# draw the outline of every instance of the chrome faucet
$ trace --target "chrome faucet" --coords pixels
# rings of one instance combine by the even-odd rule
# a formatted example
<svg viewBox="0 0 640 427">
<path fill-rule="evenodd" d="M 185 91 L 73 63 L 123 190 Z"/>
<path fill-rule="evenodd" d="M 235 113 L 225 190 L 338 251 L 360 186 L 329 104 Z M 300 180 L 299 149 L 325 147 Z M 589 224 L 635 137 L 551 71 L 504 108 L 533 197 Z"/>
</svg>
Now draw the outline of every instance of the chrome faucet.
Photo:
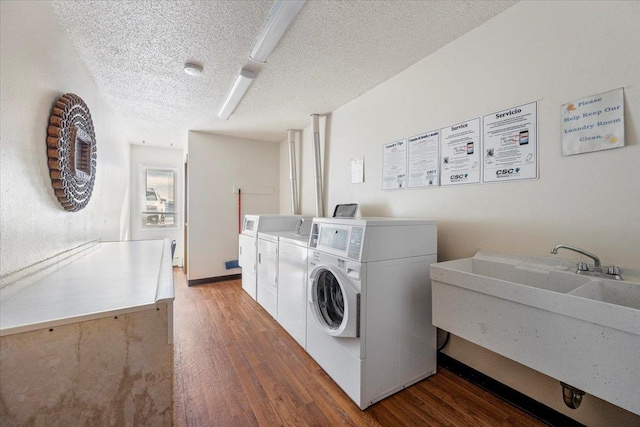
<svg viewBox="0 0 640 427">
<path fill-rule="evenodd" d="M 552 249 L 551 254 L 557 254 L 557 249 L 568 249 L 586 256 L 592 258 L 594 261 L 594 271 L 598 272 L 602 272 L 601 263 L 599 258 L 595 255 L 591 253 L 581 249 L 572 246 L 559 244 L 561 245 L 557 245 Z M 578 263 L 578 271 L 588 271 L 588 267 L 583 269 L 579 267 L 587 267 L 581 265 L 585 263 Z"/>
<path fill-rule="evenodd" d="M 621 270 L 613 265 L 608 267 L 606 273 L 603 272 L 600 260 L 595 254 L 589 252 L 572 246 L 559 244 L 553 247 L 550 254 L 557 254 L 558 249 L 567 249 L 584 255 L 593 259 L 594 263 L 594 271 L 590 273 L 587 263 L 583 262 L 579 262 L 577 265 L 576 273 L 596 276 L 600 277 L 611 278 L 612 275 L 615 280 L 623 280 L 620 274 Z"/>
</svg>

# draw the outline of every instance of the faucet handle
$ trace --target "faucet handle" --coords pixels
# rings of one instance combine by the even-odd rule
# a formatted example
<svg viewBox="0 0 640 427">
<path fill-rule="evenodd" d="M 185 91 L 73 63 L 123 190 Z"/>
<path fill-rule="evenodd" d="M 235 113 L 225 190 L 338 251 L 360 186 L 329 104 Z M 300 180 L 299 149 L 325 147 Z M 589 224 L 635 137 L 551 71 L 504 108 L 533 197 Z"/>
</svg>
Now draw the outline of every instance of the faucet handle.
<svg viewBox="0 0 640 427">
<path fill-rule="evenodd" d="M 617 267 L 612 265 L 608 267 L 607 274 L 612 275 L 620 275 L 620 269 Z"/>
<path fill-rule="evenodd" d="M 621 272 L 620 268 L 616 267 L 612 265 L 613 266 L 609 266 L 607 270 L 607 275 L 614 276 L 612 277 L 616 280 L 623 280 L 623 278 L 621 276 Z"/>
<path fill-rule="evenodd" d="M 577 265 L 577 272 L 589 271 L 589 267 L 588 267 L 587 263 L 583 262 L 579 262 Z"/>
</svg>

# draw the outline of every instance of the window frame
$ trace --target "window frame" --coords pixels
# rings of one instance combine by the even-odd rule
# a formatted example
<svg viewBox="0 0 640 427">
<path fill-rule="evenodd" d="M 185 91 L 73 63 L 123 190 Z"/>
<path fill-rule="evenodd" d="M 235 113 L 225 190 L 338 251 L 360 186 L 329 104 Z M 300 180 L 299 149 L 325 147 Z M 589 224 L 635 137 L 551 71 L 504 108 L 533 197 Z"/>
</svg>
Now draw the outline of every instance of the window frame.
<svg viewBox="0 0 640 427">
<path fill-rule="evenodd" d="M 140 163 L 139 167 L 138 180 L 139 185 L 138 200 L 136 215 L 142 231 L 153 231 L 169 229 L 178 229 L 180 225 L 179 187 L 179 178 L 178 167 L 171 165 L 147 164 Z M 147 201 L 148 182 L 147 181 L 148 171 L 172 172 L 173 176 L 173 211 L 166 211 L 166 204 L 164 213 L 172 214 L 174 218 L 173 224 L 167 225 L 159 221 L 156 223 L 149 223 L 146 219 L 145 215 L 149 215 L 149 211 L 145 210 Z M 156 196 L 162 198 L 162 194 L 154 189 Z M 170 200 L 168 196 L 166 200 Z"/>
</svg>

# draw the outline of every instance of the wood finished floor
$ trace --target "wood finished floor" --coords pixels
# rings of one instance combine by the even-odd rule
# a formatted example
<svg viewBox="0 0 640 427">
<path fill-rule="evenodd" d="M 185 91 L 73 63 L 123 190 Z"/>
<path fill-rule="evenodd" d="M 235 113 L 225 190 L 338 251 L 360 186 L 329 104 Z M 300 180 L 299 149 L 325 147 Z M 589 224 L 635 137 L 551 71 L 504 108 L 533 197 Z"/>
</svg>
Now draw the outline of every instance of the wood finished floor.
<svg viewBox="0 0 640 427">
<path fill-rule="evenodd" d="M 362 426 L 539 426 L 543 424 L 494 396 L 441 368 L 437 374 L 362 411 L 354 404 L 314 361 L 278 324 L 275 320 L 242 290 L 240 280 L 188 287 L 182 270 L 174 269 L 175 292 L 174 321 L 175 343 L 174 422 L 175 426 L 330 426 L 339 425 Z"/>
</svg>

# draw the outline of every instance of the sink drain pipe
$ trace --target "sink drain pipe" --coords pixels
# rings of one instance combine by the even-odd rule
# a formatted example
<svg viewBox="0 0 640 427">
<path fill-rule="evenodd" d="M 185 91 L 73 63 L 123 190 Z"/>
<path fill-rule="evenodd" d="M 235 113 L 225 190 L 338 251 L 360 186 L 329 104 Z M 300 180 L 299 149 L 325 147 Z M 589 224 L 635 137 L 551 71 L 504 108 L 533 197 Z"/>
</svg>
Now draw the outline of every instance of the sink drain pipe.
<svg viewBox="0 0 640 427">
<path fill-rule="evenodd" d="M 294 216 L 298 214 L 298 200 L 297 179 L 296 166 L 295 143 L 295 134 L 296 130 L 292 129 L 288 129 L 289 158 L 290 173 L 290 182 L 291 204 L 291 212 Z"/>
<path fill-rule="evenodd" d="M 560 382 L 563 390 L 563 398 L 564 402 L 569 408 L 573 409 L 577 409 L 581 405 L 583 394 L 584 396 L 585 392 L 563 382 Z"/>
<path fill-rule="evenodd" d="M 314 155 L 315 197 L 316 195 L 316 217 L 323 217 L 322 184 L 321 156 L 320 149 L 319 120 L 319 114 L 312 114 L 312 124 Z"/>
</svg>

